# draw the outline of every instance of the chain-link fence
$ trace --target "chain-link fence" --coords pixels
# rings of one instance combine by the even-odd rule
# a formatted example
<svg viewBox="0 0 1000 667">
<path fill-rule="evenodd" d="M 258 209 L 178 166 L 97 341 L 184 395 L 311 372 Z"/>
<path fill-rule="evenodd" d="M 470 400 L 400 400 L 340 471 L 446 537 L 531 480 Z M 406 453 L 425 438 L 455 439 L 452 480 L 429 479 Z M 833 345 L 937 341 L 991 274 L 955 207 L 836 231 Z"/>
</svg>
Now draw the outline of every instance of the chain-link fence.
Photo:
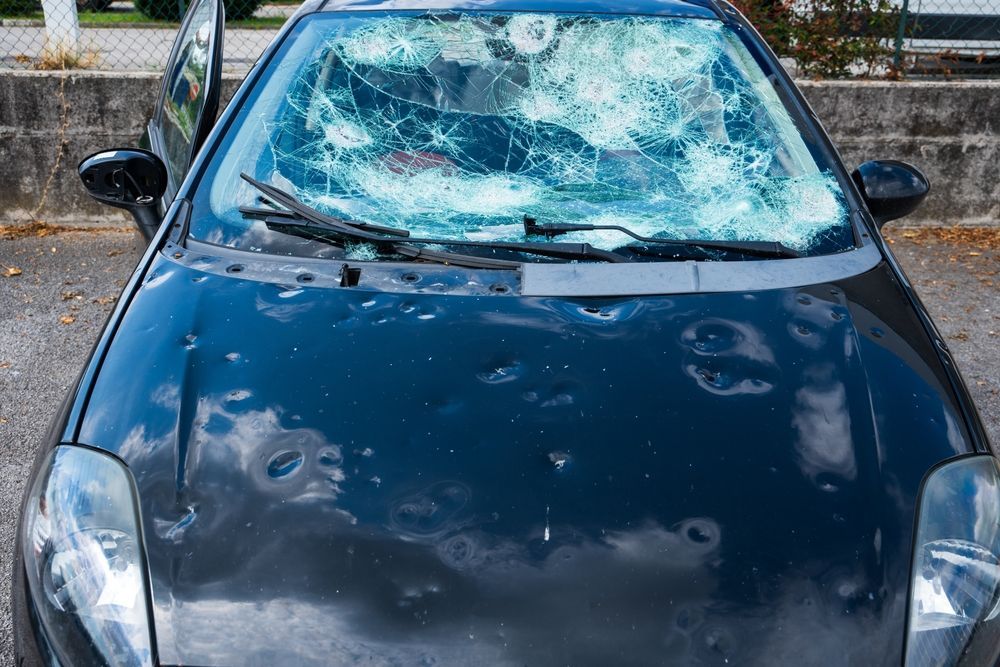
<svg viewBox="0 0 1000 667">
<path fill-rule="evenodd" d="M 1000 0 L 732 0 L 750 19 L 779 54 L 789 59 L 799 75 L 811 78 L 832 78 L 858 76 L 877 76 L 895 78 L 918 76 L 1000 76 Z"/>
<path fill-rule="evenodd" d="M 81 68 L 132 71 L 163 70 L 189 0 L 0 0 L 0 67 L 48 69 Z M 225 0 L 226 22 L 224 68 L 230 71 L 246 71 L 276 34 L 279 28 L 298 6 L 298 0 Z"/>
<path fill-rule="evenodd" d="M 792 59 L 802 77 L 951 75 L 1000 75 L 1000 0 L 734 0 L 780 54 Z M 188 0 L 0 0 L 0 67 L 56 69 L 82 67 L 115 70 L 162 70 Z M 246 71 L 297 5 L 296 0 L 224 0 L 227 19 L 224 66 L 228 71 Z"/>
<path fill-rule="evenodd" d="M 900 12 L 900 20 L 894 46 L 894 66 L 911 74 L 956 73 L 966 75 L 1000 75 L 1000 0 L 897 0 Z"/>
</svg>

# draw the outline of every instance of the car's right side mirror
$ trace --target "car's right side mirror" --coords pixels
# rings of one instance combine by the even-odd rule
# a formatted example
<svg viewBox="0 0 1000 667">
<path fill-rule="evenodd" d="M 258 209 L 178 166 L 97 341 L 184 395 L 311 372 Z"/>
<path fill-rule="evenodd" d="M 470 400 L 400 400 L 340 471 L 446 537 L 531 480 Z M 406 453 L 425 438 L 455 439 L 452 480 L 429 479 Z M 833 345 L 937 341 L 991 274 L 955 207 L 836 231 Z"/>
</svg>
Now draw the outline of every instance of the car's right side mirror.
<svg viewBox="0 0 1000 667">
<path fill-rule="evenodd" d="M 929 192 L 930 184 L 925 175 L 915 167 L 903 162 L 892 160 L 876 160 L 863 163 L 852 172 L 852 177 L 864 198 L 871 213 L 879 227 L 888 221 L 900 218 L 914 211 L 922 202 Z"/>
</svg>

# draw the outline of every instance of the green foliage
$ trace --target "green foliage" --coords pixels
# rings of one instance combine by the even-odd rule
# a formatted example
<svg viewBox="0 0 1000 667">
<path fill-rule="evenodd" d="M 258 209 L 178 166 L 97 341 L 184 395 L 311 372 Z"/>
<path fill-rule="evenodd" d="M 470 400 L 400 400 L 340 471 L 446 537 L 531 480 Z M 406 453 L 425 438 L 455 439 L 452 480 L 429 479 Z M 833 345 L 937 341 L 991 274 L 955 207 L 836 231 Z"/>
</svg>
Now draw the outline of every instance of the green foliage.
<svg viewBox="0 0 1000 667">
<path fill-rule="evenodd" d="M 892 66 L 892 42 L 898 26 L 899 10 L 890 0 L 736 0 L 735 4 L 755 26 L 769 44 L 779 55 L 794 58 L 800 75 L 815 78 L 840 78 L 854 76 L 895 75 Z"/>
<path fill-rule="evenodd" d="M 190 2 L 183 0 L 134 0 L 135 7 L 148 18 L 178 21 L 183 18 L 183 14 Z M 263 1 L 261 0 L 224 0 L 225 12 L 227 21 L 241 20 L 250 18 Z M 0 0 L 1 3 L 9 0 Z"/>
<path fill-rule="evenodd" d="M 20 17 L 29 16 L 41 10 L 41 5 L 39 0 L 0 0 L 0 17 Z"/>
</svg>

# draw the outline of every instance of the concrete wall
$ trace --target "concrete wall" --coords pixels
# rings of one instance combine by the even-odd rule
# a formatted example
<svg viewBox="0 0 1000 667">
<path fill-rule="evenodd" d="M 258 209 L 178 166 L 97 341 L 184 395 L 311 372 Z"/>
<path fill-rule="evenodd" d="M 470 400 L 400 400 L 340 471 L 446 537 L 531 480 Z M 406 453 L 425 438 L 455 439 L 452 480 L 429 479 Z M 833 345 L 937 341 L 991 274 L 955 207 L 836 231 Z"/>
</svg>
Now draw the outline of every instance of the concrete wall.
<svg viewBox="0 0 1000 667">
<path fill-rule="evenodd" d="M 910 83 L 841 81 L 837 82 L 801 82 L 802 90 L 838 146 L 849 169 L 869 158 L 894 158 L 909 161 L 924 169 L 932 182 L 932 193 L 923 207 L 906 221 L 952 224 L 1000 224 L 1000 81 Z M 103 72 L 70 74 L 10 71 L 0 72 L 0 220 L 29 220 L 45 196 L 38 218 L 54 223 L 124 223 L 128 215 L 93 202 L 85 195 L 74 170 L 79 161 L 89 153 L 105 148 L 134 144 L 152 110 L 159 87 L 159 75 Z M 239 83 L 237 79 L 226 79 L 222 98 L 227 99 Z M 52 171 L 61 146 L 63 154 L 57 170 Z M 53 175 L 46 195 L 45 185 Z"/>
<path fill-rule="evenodd" d="M 51 223 L 94 224 L 127 224 L 132 218 L 126 212 L 96 203 L 85 193 L 75 169 L 83 158 L 102 149 L 134 145 L 143 132 L 159 93 L 160 75 L 155 73 L 0 71 L 0 221 L 30 221 L 44 196 L 45 201 L 36 217 Z M 228 100 L 239 84 L 241 78 L 225 77 L 223 99 Z M 47 192 L 45 187 L 51 175 L 51 182 Z M 61 152 L 58 168 L 53 169 Z"/>
<path fill-rule="evenodd" d="M 866 160 L 880 158 L 900 159 L 918 166 L 929 178 L 932 190 L 923 206 L 902 222 L 938 222 L 946 224 L 1000 224 L 1000 81 L 937 82 L 831 81 L 827 82 L 800 82 L 799 86 L 840 151 L 844 163 L 851 169 Z"/>
</svg>

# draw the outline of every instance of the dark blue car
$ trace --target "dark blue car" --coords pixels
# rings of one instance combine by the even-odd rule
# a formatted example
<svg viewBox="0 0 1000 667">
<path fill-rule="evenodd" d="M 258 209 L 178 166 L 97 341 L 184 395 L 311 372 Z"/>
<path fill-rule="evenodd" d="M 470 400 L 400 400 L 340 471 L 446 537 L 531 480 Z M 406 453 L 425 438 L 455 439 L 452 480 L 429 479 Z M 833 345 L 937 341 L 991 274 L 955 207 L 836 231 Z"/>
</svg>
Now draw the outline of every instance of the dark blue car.
<svg viewBox="0 0 1000 667">
<path fill-rule="evenodd" d="M 143 146 L 99 152 L 79 165 L 84 184 L 94 198 L 130 210 L 151 242 L 40 451 L 21 515 L 13 586 L 17 653 L 25 665 L 616 665 L 701 664 L 816 665 L 994 665 L 1000 654 L 1000 470 L 953 360 L 880 235 L 881 224 L 914 210 L 930 187 L 918 170 L 900 162 L 874 160 L 849 174 L 803 98 L 757 34 L 731 6 L 718 0 L 641 0 L 631 3 L 507 0 L 307 2 L 270 46 L 218 119 L 223 14 L 220 0 L 195 0 L 181 30 Z"/>
</svg>

